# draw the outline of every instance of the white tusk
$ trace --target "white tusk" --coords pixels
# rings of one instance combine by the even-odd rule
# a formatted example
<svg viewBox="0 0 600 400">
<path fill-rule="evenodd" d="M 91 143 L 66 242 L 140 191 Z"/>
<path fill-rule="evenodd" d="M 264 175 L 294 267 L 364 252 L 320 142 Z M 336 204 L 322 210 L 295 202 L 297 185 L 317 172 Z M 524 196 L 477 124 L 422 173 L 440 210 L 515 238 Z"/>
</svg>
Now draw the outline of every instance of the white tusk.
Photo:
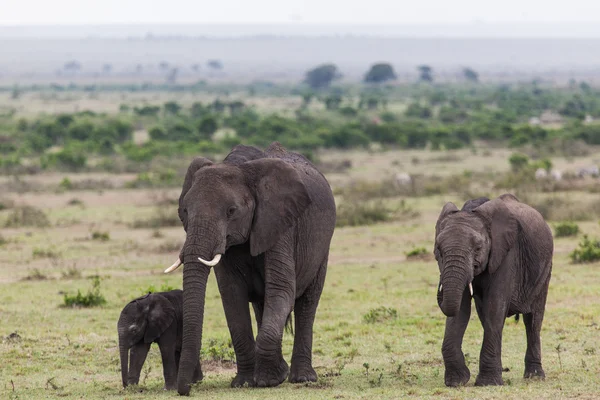
<svg viewBox="0 0 600 400">
<path fill-rule="evenodd" d="M 439 288 L 439 292 L 443 291 L 442 290 L 442 284 L 440 284 Z"/>
<path fill-rule="evenodd" d="M 164 273 L 169 273 L 175 270 L 180 266 L 182 265 L 182 264 L 181 260 L 178 259 L 175 263 L 164 271 Z"/>
<path fill-rule="evenodd" d="M 473 290 L 472 283 L 469 283 L 469 288 L 471 297 L 473 297 Z"/>
<path fill-rule="evenodd" d="M 199 261 L 206 265 L 211 267 L 216 265 L 218 264 L 220 260 L 222 255 L 221 254 L 217 254 L 213 259 L 214 260 L 209 261 L 205 260 L 200 257 L 198 257 Z"/>
</svg>

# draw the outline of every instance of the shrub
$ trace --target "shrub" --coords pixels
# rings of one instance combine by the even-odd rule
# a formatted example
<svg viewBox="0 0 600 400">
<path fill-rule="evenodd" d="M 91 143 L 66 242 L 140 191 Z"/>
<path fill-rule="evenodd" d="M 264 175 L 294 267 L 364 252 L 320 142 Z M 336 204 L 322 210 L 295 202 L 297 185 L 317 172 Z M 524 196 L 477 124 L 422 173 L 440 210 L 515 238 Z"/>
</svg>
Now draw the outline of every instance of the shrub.
<svg viewBox="0 0 600 400">
<path fill-rule="evenodd" d="M 62 279 L 68 280 L 75 279 L 79 279 L 83 276 L 82 275 L 81 271 L 75 266 L 77 265 L 72 265 L 71 267 L 67 268 L 67 270 L 61 272 L 61 275 Z"/>
<path fill-rule="evenodd" d="M 32 256 L 35 258 L 59 258 L 62 254 L 56 250 L 52 248 L 45 249 L 43 248 L 37 248 L 37 247 L 32 250 Z"/>
<path fill-rule="evenodd" d="M 231 339 L 224 340 L 220 339 L 215 339 L 211 338 L 206 345 L 202 346 L 201 355 L 201 359 L 204 360 L 216 361 L 219 362 L 228 361 L 235 362 L 235 352 L 233 348 Z"/>
<path fill-rule="evenodd" d="M 104 241 L 108 241 L 110 238 L 110 236 L 108 232 L 106 232 L 94 231 L 93 233 L 92 231 L 91 238 L 93 240 Z"/>
<path fill-rule="evenodd" d="M 14 208 L 14 203 L 12 200 L 5 198 L 0 198 L 0 211 L 12 208 L 13 206 Z"/>
<path fill-rule="evenodd" d="M 181 226 L 181 222 L 178 217 L 177 213 L 172 212 L 173 210 L 171 208 L 167 209 L 163 207 L 157 207 L 153 215 L 145 219 L 138 219 L 133 222 L 132 228 L 136 229 L 143 228 L 149 228 L 156 229 L 162 227 L 172 227 Z"/>
<path fill-rule="evenodd" d="M 41 272 L 38 268 L 35 268 L 31 270 L 31 271 L 28 275 L 22 278 L 21 280 L 26 281 L 38 281 L 47 280 L 48 276 Z"/>
<path fill-rule="evenodd" d="M 397 311 L 395 308 L 381 306 L 377 308 L 371 309 L 368 313 L 363 316 L 363 319 L 366 323 L 371 324 L 385 322 L 391 320 L 395 320 L 398 318 Z"/>
<path fill-rule="evenodd" d="M 34 227 L 46 227 L 50 226 L 50 221 L 43 211 L 34 207 L 25 205 L 27 206 L 19 206 L 12 210 L 4 224 L 5 228 Z"/>
<path fill-rule="evenodd" d="M 527 166 L 529 162 L 529 158 L 525 155 L 520 153 L 514 153 L 510 156 L 509 160 L 510 166 L 511 164 L 511 169 L 516 172 L 523 169 L 523 168 Z"/>
<path fill-rule="evenodd" d="M 140 290 L 141 295 L 145 295 L 150 293 L 163 292 L 171 291 L 176 289 L 177 288 L 173 287 L 166 283 L 163 283 L 158 289 L 153 285 L 148 286 L 147 288 L 143 289 Z"/>
<path fill-rule="evenodd" d="M 555 232 L 555 237 L 561 237 L 576 236 L 579 232 L 579 227 L 576 223 L 572 222 L 562 222 L 554 226 Z"/>
<path fill-rule="evenodd" d="M 370 202 L 364 201 L 350 201 L 342 203 L 338 208 L 337 215 L 336 226 L 340 227 L 349 226 L 371 225 L 380 222 L 385 222 L 391 220 L 394 212 L 394 210 L 387 206 L 381 201 Z"/>
<path fill-rule="evenodd" d="M 426 248 L 422 247 L 418 247 L 406 252 L 406 255 L 407 259 L 429 259 L 431 256 L 431 254 Z"/>
<path fill-rule="evenodd" d="M 66 293 L 64 295 L 64 307 L 91 307 L 100 306 L 106 303 L 105 297 L 101 294 L 100 289 L 100 278 L 97 276 L 93 277 L 92 288 L 88 290 L 88 294 L 84 295 L 78 290 L 77 294 L 73 296 Z"/>
</svg>

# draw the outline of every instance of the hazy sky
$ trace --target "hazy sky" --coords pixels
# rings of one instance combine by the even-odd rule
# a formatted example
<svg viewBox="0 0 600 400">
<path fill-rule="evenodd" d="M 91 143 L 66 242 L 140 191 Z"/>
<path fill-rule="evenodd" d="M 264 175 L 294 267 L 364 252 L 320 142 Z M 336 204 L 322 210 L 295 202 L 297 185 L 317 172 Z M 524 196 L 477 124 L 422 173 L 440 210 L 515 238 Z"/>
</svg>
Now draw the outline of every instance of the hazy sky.
<svg viewBox="0 0 600 400">
<path fill-rule="evenodd" d="M 492 22 L 547 22 L 600 21 L 600 0 L 481 0 L 260 0 L 0 0 L 0 25 L 142 23 L 282 23 L 289 22 L 363 24 L 383 23 L 394 24 L 456 23 L 477 21 Z"/>
</svg>

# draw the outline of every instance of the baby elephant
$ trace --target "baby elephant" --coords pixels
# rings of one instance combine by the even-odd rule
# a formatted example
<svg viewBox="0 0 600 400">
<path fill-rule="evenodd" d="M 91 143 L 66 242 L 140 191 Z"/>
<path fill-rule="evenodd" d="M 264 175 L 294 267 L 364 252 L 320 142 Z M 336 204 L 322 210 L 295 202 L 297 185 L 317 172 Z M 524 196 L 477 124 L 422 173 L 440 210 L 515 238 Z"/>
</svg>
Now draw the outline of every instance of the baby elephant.
<svg viewBox="0 0 600 400">
<path fill-rule="evenodd" d="M 468 201 L 460 212 L 454 204 L 448 203 L 444 206 L 437 222 L 434 252 L 439 266 L 440 276 L 437 298 L 439 306 L 447 318 L 442 350 L 445 368 L 445 385 L 450 386 L 465 385 L 471 379 L 461 347 L 465 330 L 470 318 L 472 297 L 484 331 L 483 341 L 479 361 L 479 372 L 475 385 L 503 385 L 501 353 L 503 327 L 506 317 L 522 313 L 527 339 L 527 348 L 525 356 L 525 378 L 545 378 L 542 366 L 540 336 L 552 266 L 553 242 L 551 230 L 539 213 L 510 194 L 505 194 L 495 199 L 480 198 Z"/>
<path fill-rule="evenodd" d="M 118 329 L 122 382 L 124 387 L 133 384 L 138 384 L 141 370 L 151 345 L 153 342 L 158 343 L 161 353 L 165 383 L 165 389 L 170 390 L 176 389 L 177 378 L 182 341 L 182 328 L 183 314 L 182 310 L 183 298 L 183 290 L 174 290 L 167 292 L 151 293 L 136 299 L 127 304 L 122 311 L 117 325 Z M 194 372 L 194 383 L 203 379 L 199 361 Z M 131 348 L 131 360 L 128 369 L 128 356 Z"/>
</svg>

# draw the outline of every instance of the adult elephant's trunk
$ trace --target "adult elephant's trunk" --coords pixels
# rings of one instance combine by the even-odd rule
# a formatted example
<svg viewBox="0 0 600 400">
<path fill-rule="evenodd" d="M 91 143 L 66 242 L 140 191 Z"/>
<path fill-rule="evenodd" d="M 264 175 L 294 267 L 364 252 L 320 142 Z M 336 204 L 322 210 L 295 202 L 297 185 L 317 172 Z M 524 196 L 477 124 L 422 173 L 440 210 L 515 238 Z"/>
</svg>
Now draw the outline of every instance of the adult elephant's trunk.
<svg viewBox="0 0 600 400">
<path fill-rule="evenodd" d="M 438 303 L 443 313 L 448 317 L 455 317 L 459 312 L 463 293 L 467 286 L 471 281 L 470 263 L 468 257 L 458 256 L 454 256 L 445 261 L 438 291 Z"/>
<path fill-rule="evenodd" d="M 128 358 L 129 354 L 129 350 L 122 336 L 121 328 L 119 328 L 119 349 L 120 353 L 121 369 L 122 381 L 123 387 L 127 387 L 128 383 L 128 365 L 129 361 Z"/>
</svg>

